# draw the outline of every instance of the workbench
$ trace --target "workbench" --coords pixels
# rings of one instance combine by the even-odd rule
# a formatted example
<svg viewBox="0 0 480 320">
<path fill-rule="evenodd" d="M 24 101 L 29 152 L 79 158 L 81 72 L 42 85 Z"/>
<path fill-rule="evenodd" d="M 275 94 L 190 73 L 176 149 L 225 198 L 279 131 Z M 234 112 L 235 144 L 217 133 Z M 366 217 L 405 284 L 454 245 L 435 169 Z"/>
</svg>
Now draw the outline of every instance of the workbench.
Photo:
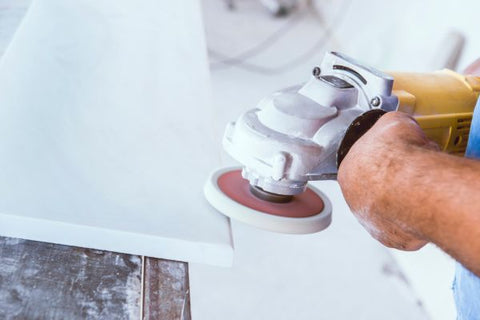
<svg viewBox="0 0 480 320">
<path fill-rule="evenodd" d="M 186 320 L 190 319 L 188 268 L 187 263 L 132 255 L 11 238 L 0 237 L 0 319 L 149 319 L 177 319 Z"/>
</svg>

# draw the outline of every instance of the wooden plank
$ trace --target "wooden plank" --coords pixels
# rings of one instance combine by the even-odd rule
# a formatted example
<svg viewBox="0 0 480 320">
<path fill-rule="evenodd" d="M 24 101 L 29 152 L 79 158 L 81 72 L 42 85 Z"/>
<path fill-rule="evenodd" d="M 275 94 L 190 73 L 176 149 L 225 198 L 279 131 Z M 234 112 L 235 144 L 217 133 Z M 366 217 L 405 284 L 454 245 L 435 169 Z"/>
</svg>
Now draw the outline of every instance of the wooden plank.
<svg viewBox="0 0 480 320">
<path fill-rule="evenodd" d="M 143 311 L 143 319 L 164 319 L 187 320 L 191 320 L 190 311 L 188 268 L 187 263 L 151 258 L 145 258 L 144 269 L 144 288 Z"/>
<path fill-rule="evenodd" d="M 140 256 L 130 255 L 16 239 L 0 237 L 0 319 L 140 319 L 142 260 Z"/>
</svg>

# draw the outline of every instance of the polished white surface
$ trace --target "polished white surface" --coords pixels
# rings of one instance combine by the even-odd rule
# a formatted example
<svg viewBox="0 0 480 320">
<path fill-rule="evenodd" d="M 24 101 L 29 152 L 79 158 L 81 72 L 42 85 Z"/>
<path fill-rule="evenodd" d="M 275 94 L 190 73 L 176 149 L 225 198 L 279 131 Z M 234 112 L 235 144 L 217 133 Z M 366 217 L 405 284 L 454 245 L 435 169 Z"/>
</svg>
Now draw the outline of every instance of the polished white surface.
<svg viewBox="0 0 480 320">
<path fill-rule="evenodd" d="M 89 1 L 38 0 L 33 3 L 1 61 L 0 76 L 0 235 L 10 236 L 170 259 L 228 266 L 233 256 L 229 220 L 209 207 L 203 196 L 202 186 L 210 170 L 218 164 L 218 147 L 212 141 L 212 109 L 200 7 L 196 1 L 175 1 L 166 6 L 157 1 Z"/>
</svg>

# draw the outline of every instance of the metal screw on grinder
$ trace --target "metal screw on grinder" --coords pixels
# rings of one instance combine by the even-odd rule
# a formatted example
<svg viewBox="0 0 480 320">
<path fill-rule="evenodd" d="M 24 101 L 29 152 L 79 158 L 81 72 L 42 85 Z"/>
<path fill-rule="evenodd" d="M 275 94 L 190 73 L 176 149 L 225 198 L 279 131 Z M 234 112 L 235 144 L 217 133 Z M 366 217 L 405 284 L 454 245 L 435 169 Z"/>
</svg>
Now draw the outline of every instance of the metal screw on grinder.
<svg viewBox="0 0 480 320">
<path fill-rule="evenodd" d="M 316 68 L 315 66 L 312 72 L 313 76 L 317 77 L 317 78 L 321 75 L 321 71 L 320 67 L 317 66 Z"/>
<path fill-rule="evenodd" d="M 379 107 L 381 103 L 381 99 L 378 97 L 374 97 L 370 102 L 371 106 L 375 107 Z"/>
<path fill-rule="evenodd" d="M 293 198 L 293 196 L 289 195 L 282 195 L 269 192 L 262 189 L 262 188 L 250 185 L 250 191 L 253 195 L 262 200 L 271 202 L 276 203 L 286 203 L 290 202 Z"/>
</svg>

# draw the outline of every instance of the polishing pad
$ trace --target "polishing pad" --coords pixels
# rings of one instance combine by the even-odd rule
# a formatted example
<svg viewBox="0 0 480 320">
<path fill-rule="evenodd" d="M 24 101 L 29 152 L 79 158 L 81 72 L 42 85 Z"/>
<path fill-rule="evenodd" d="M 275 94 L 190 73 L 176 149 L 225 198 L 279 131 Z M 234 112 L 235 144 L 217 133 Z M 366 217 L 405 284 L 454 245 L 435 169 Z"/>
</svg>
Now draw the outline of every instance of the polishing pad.
<svg viewBox="0 0 480 320">
<path fill-rule="evenodd" d="M 249 181 L 243 178 L 241 174 L 241 168 L 235 167 L 221 169 L 213 172 L 206 183 L 204 191 L 206 197 L 211 205 L 223 214 L 229 217 L 260 228 L 276 232 L 298 234 L 314 233 L 325 229 L 331 222 L 331 204 L 327 197 L 314 187 L 309 186 L 306 191 L 293 197 L 288 203 L 276 203 L 260 199 L 251 192 Z"/>
</svg>

